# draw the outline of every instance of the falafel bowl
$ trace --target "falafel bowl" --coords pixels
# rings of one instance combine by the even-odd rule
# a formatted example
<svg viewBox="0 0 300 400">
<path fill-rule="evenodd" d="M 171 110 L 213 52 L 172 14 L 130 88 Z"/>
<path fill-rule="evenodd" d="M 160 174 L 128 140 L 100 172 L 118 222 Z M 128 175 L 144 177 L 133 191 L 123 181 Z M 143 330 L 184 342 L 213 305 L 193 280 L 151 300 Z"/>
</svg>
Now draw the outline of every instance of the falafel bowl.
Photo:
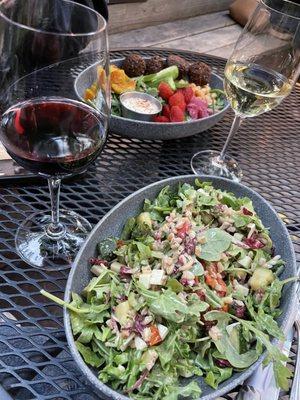
<svg viewBox="0 0 300 400">
<path fill-rule="evenodd" d="M 212 127 L 223 117 L 229 106 L 227 99 L 223 91 L 223 79 L 214 73 L 209 65 L 201 61 L 191 63 L 184 58 L 174 54 L 170 54 L 165 57 L 156 56 L 150 57 L 145 57 L 135 53 L 130 53 L 127 57 L 113 60 L 110 64 L 111 102 L 111 114 L 110 127 L 111 131 L 126 137 L 133 137 L 143 139 L 157 139 L 166 140 L 190 136 L 204 131 Z M 102 93 L 101 88 L 107 79 L 105 71 L 95 64 L 83 71 L 77 78 L 75 82 L 75 90 L 78 96 L 97 109 L 102 99 Z M 121 100 L 124 93 L 134 98 L 130 103 L 131 117 L 124 113 L 124 105 Z M 151 101 L 137 98 L 139 94 L 147 94 L 152 102 L 159 101 L 161 106 L 157 111 L 151 114 Z"/>
</svg>

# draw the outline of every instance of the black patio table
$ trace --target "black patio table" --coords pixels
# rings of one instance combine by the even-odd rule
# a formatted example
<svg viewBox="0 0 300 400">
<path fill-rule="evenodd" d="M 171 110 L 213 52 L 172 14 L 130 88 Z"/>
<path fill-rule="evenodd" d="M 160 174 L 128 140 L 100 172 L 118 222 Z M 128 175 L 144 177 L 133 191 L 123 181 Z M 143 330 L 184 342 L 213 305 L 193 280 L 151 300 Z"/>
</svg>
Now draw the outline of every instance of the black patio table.
<svg viewBox="0 0 300 400">
<path fill-rule="evenodd" d="M 69 270 L 46 272 L 33 268 L 20 260 L 14 249 L 14 236 L 21 221 L 33 211 L 49 211 L 49 201 L 47 183 L 39 179 L 28 181 L 24 180 L 0 180 L 0 370 L 0 399 L 27 400 L 31 399 L 72 400 L 93 400 L 98 398 L 83 381 L 69 353 L 65 339 L 61 309 L 38 293 L 42 288 L 62 297 Z M 61 207 L 79 212 L 93 224 L 97 223 L 115 204 L 134 191 L 152 182 L 173 176 L 191 173 L 190 160 L 195 152 L 209 148 L 220 150 L 229 130 L 233 115 L 230 111 L 221 122 L 206 132 L 184 139 L 165 142 L 159 141 L 144 141 L 122 138 L 111 133 L 105 149 L 97 161 L 84 176 L 64 183 L 61 195 Z M 229 151 L 240 163 L 244 172 L 244 183 L 260 193 L 274 206 L 286 224 L 294 244 L 298 261 L 300 261 L 300 85 L 298 84 L 281 106 L 266 114 L 246 121 L 241 127 L 238 135 L 233 140 Z M 134 49 L 141 54 L 149 56 L 176 53 L 191 61 L 201 60 L 210 64 L 222 76 L 225 59 L 183 51 L 151 49 L 144 50 Z M 132 50 L 111 51 L 111 60 L 129 54 Z M 292 348 L 291 359 L 295 359 L 296 339 Z M 223 398 L 230 399 L 236 398 L 236 391 Z"/>
</svg>

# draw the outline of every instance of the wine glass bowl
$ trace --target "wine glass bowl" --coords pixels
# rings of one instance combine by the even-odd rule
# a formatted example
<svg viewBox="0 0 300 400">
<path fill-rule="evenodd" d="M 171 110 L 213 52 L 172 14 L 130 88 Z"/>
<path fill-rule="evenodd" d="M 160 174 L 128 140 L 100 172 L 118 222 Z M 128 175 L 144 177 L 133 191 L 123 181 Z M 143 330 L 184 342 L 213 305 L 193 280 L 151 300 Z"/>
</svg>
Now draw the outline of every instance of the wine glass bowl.
<svg viewBox="0 0 300 400">
<path fill-rule="evenodd" d="M 236 133 L 243 120 L 254 117 L 274 109 L 288 96 L 300 73 L 300 5 L 289 1 L 269 0 L 261 0 L 236 43 L 234 50 L 226 64 L 224 74 L 224 90 L 232 108 L 235 113 L 235 117 L 227 139 L 221 152 L 206 151 L 197 153 L 193 156 L 191 163 L 192 170 L 197 174 L 204 174 L 220 176 L 239 181 L 243 174 L 237 162 L 226 152 L 232 138 Z"/>
<path fill-rule="evenodd" d="M 65 177 L 82 171 L 93 161 L 102 149 L 105 139 L 105 129 L 94 109 L 77 101 L 51 97 L 45 97 L 16 104 L 7 110 L 2 117 L 2 142 L 13 159 L 20 165 L 33 172 L 47 177 L 56 176 Z"/>
<path fill-rule="evenodd" d="M 0 3 L 0 38 L 2 42 L 0 62 L 0 74 L 2 85 L 0 97 L 1 116 L 0 138 L 7 151 L 16 162 L 25 168 L 48 179 L 51 199 L 51 215 L 38 213 L 30 217 L 22 223 L 18 230 L 16 238 L 16 247 L 21 257 L 31 265 L 50 270 L 69 266 L 91 228 L 89 222 L 82 216 L 72 211 L 63 211 L 59 215 L 59 196 L 61 179 L 84 171 L 99 155 L 105 143 L 110 109 L 110 93 L 107 79 L 102 82 L 99 94 L 102 100 L 98 110 L 78 99 L 74 90 L 74 82 L 78 74 L 89 65 L 96 62 L 103 68 L 104 75 L 108 76 L 109 61 L 107 42 L 106 22 L 98 13 L 91 9 L 68 0 L 13 0 Z"/>
</svg>

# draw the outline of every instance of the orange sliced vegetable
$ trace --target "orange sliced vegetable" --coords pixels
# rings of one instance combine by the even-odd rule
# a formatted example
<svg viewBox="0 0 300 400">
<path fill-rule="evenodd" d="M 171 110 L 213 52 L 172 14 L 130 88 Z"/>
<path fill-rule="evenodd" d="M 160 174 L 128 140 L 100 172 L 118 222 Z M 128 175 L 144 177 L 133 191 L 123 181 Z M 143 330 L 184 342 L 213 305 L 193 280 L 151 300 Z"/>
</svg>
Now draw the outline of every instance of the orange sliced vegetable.
<svg viewBox="0 0 300 400">
<path fill-rule="evenodd" d="M 161 342 L 162 340 L 161 336 L 160 336 L 158 328 L 154 325 L 152 325 L 151 327 L 150 325 L 151 336 L 149 342 L 150 346 L 153 346 Z"/>
<path fill-rule="evenodd" d="M 229 311 L 229 305 L 228 304 L 224 304 L 222 307 L 222 311 L 227 312 Z"/>
<path fill-rule="evenodd" d="M 93 90 L 92 87 L 87 89 L 86 88 L 84 96 L 84 100 L 94 100 L 96 96 L 96 91 Z"/>
<path fill-rule="evenodd" d="M 212 289 L 216 289 L 217 285 L 219 287 L 221 287 L 221 289 L 216 290 L 219 296 L 222 297 L 226 296 L 227 291 L 227 287 L 226 284 L 223 279 L 219 277 L 215 277 L 211 275 L 207 274 L 205 277 L 205 281 L 207 285 L 211 287 Z"/>
<path fill-rule="evenodd" d="M 115 69 L 111 70 L 111 86 L 113 91 L 117 94 L 121 94 L 127 91 L 134 90 L 136 86 L 136 82 L 128 77 L 125 73 L 124 70 L 118 69 Z"/>
<path fill-rule="evenodd" d="M 206 275 L 205 278 L 206 284 L 212 288 L 214 289 L 215 288 L 217 283 L 216 279 L 209 275 Z"/>
<path fill-rule="evenodd" d="M 98 83 L 99 87 L 100 87 L 104 88 L 106 84 L 107 81 L 106 72 L 103 67 L 98 67 L 97 71 L 98 79 Z"/>
</svg>

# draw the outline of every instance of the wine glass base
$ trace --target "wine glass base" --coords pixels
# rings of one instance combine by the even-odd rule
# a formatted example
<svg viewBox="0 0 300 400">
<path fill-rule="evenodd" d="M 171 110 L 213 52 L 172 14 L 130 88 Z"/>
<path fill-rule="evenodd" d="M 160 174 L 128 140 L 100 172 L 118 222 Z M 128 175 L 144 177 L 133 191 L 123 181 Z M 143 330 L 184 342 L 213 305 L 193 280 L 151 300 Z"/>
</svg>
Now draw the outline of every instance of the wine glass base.
<svg viewBox="0 0 300 400">
<path fill-rule="evenodd" d="M 198 175 L 209 175 L 226 178 L 235 181 L 239 182 L 242 178 L 243 174 L 238 164 L 231 156 L 227 155 L 222 159 L 220 157 L 220 153 L 216 151 L 212 150 L 208 150 L 204 151 L 201 151 L 195 154 L 192 158 L 191 163 L 191 167 L 194 173 Z"/>
<path fill-rule="evenodd" d="M 86 219 L 71 211 L 61 211 L 60 216 L 60 222 L 64 225 L 65 230 L 62 236 L 55 240 L 47 235 L 47 228 L 51 222 L 51 216 L 39 212 L 32 215 L 22 223 L 18 229 L 15 241 L 18 253 L 23 260 L 34 267 L 49 271 L 69 268 L 91 229 L 91 225 Z"/>
</svg>

